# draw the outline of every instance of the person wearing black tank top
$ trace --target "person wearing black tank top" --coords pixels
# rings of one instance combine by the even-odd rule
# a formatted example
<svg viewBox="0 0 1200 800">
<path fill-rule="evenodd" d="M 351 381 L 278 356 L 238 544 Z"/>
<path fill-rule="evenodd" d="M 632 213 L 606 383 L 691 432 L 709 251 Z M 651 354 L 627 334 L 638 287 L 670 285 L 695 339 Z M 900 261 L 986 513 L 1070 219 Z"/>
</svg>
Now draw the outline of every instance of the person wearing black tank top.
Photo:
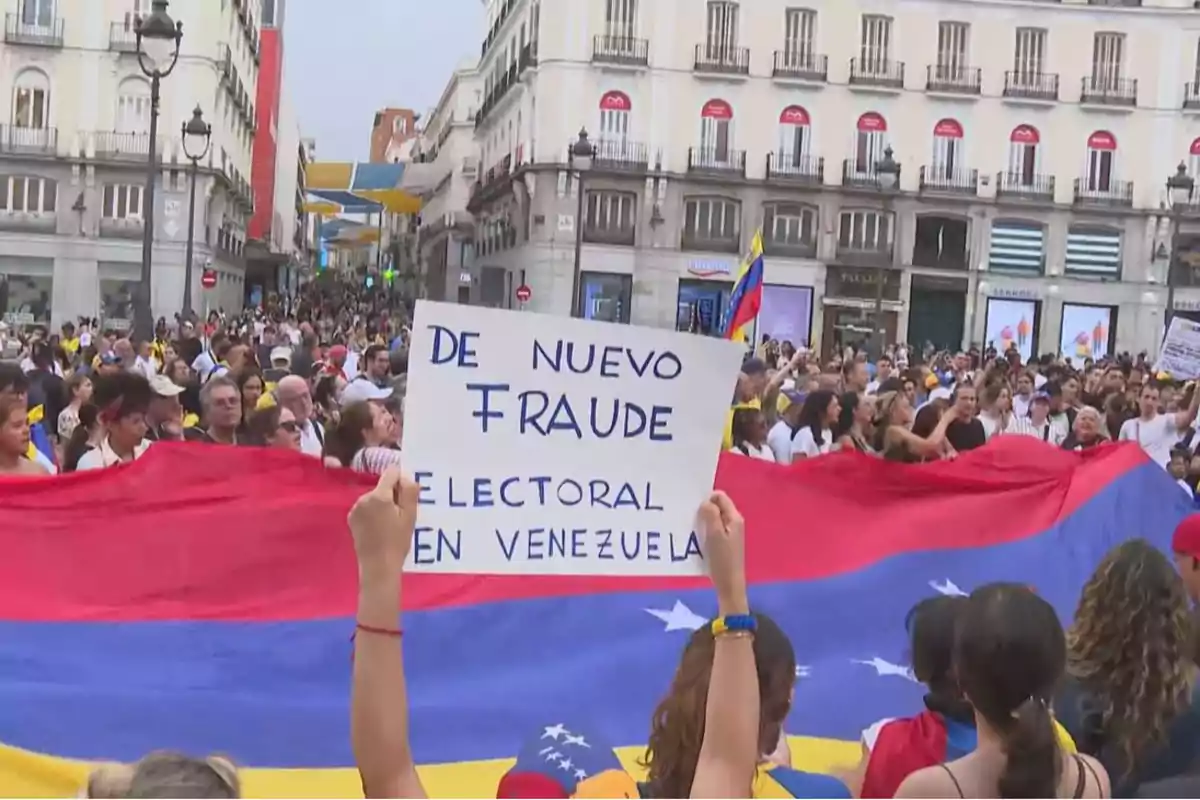
<svg viewBox="0 0 1200 800">
<path fill-rule="evenodd" d="M 978 745 L 973 752 L 952 762 L 919 770 L 904 780 L 895 797 L 1044 797 L 1105 798 L 1112 795 L 1108 775 L 1096 759 L 1064 752 L 1048 702 L 1064 674 L 1066 663 L 1066 638 L 1054 608 L 1024 585 L 997 583 L 978 588 L 968 597 L 957 627 L 953 660 L 960 688 L 974 710 Z"/>
</svg>

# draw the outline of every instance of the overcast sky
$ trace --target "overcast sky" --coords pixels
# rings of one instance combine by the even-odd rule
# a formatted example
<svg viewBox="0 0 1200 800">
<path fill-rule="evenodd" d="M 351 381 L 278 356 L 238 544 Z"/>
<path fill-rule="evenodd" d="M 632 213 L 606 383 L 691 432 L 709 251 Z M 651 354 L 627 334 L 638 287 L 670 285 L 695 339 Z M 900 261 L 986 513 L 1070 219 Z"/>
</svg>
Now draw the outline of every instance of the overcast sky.
<svg viewBox="0 0 1200 800">
<path fill-rule="evenodd" d="M 316 138 L 319 160 L 366 160 L 374 112 L 385 107 L 408 107 L 424 114 L 436 103 L 453 69 L 462 59 L 478 53 L 485 8 L 482 0 L 335 0 L 334 4 L 307 0 L 290 0 L 286 11 L 284 89 L 293 98 L 303 136 Z"/>
</svg>

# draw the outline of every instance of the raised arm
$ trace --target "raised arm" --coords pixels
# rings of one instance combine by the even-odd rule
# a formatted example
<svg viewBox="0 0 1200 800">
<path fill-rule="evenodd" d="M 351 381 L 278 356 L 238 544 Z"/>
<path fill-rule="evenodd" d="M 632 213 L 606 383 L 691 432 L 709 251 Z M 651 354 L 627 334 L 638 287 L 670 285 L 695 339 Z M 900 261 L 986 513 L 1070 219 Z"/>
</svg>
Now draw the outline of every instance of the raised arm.
<svg viewBox="0 0 1200 800">
<path fill-rule="evenodd" d="M 358 500 L 348 516 L 358 559 L 360 582 L 354 648 L 351 711 L 352 748 L 366 798 L 423 798 L 427 796 L 417 774 L 409 742 L 407 693 L 402 651 L 401 602 L 402 570 L 411 545 L 418 505 L 419 487 L 393 467 L 382 475 L 375 489 Z"/>
<path fill-rule="evenodd" d="M 690 796 L 694 798 L 719 798 L 750 797 L 759 757 L 760 700 L 752 632 L 743 624 L 750 619 L 744 565 L 744 521 L 731 500 L 722 492 L 716 492 L 700 507 L 699 520 L 703 531 L 710 576 L 717 594 L 720 618 L 714 627 L 714 655 L 706 705 L 704 733 Z"/>
</svg>

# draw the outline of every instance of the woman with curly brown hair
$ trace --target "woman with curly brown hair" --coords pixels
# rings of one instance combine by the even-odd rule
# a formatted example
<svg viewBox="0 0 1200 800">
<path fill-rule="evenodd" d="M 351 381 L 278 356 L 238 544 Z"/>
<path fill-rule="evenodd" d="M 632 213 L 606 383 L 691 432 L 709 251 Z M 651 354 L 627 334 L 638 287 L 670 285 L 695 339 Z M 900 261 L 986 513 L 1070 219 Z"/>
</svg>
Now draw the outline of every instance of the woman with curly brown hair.
<svg viewBox="0 0 1200 800">
<path fill-rule="evenodd" d="M 1145 540 L 1137 539 L 1122 543 L 1110 551 L 1084 586 L 1073 623 L 1068 632 L 1067 678 L 1055 701 L 1056 716 L 1072 735 L 1080 751 L 1097 757 L 1112 777 L 1115 797 L 1133 797 L 1140 784 L 1181 774 L 1192 766 L 1200 749 L 1200 699 L 1194 691 L 1196 671 L 1192 658 L 1192 626 L 1184 583 L 1166 556 Z"/>
</svg>

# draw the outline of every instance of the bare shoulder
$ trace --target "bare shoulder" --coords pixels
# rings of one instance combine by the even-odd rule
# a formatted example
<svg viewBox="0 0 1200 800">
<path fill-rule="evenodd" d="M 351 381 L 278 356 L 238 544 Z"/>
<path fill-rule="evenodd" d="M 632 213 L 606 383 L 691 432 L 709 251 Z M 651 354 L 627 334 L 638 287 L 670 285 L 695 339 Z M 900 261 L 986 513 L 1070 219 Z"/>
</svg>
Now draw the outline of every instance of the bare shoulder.
<svg viewBox="0 0 1200 800">
<path fill-rule="evenodd" d="M 1089 755 L 1077 754 L 1077 757 L 1082 764 L 1086 764 L 1085 771 L 1090 767 L 1090 774 L 1086 774 L 1085 797 L 1102 798 L 1110 798 L 1112 794 L 1110 778 L 1106 770 L 1098 760 Z"/>
<path fill-rule="evenodd" d="M 894 797 L 899 798 L 959 798 L 961 794 L 944 765 L 937 765 L 921 769 L 909 775 L 899 786 Z"/>
</svg>

